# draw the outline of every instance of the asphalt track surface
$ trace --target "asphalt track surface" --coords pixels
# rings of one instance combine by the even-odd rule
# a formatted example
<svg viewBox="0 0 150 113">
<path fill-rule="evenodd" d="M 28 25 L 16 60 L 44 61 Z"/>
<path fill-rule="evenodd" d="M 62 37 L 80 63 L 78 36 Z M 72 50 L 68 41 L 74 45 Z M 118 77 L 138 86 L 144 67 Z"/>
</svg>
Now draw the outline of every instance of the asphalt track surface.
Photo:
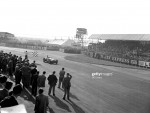
<svg viewBox="0 0 150 113">
<path fill-rule="evenodd" d="M 150 113 L 150 71 L 135 69 L 115 67 L 111 66 L 97 65 L 77 62 L 66 60 L 63 58 L 68 55 L 64 53 L 52 51 L 38 51 L 39 56 L 35 58 L 29 53 L 29 58 L 36 61 L 38 64 L 38 68 L 40 72 L 45 71 L 47 72 L 47 76 L 52 73 L 52 71 L 56 70 L 56 76 L 58 77 L 59 72 L 63 66 L 67 72 L 69 72 L 73 77 L 71 81 L 72 84 L 71 89 L 71 101 L 66 101 L 62 99 L 63 95 L 63 90 L 56 88 L 56 97 L 49 96 L 49 106 L 51 113 Z M 26 106 L 28 113 L 33 113 L 34 101 L 30 99 L 28 92 L 24 92 L 20 99 Z M 0 47 L 0 49 L 6 52 L 11 52 L 15 54 L 22 55 L 24 56 L 25 49 L 11 48 L 4 47 Z M 52 65 L 45 63 L 43 63 L 42 58 L 47 56 L 48 55 L 59 60 L 58 65 Z M 46 82 L 45 94 L 47 95 L 48 91 L 48 83 Z M 96 75 L 92 77 L 92 73 L 96 73 L 100 73 L 100 76 L 96 76 Z M 34 50 L 29 50 L 27 51 L 31 52 Z"/>
</svg>

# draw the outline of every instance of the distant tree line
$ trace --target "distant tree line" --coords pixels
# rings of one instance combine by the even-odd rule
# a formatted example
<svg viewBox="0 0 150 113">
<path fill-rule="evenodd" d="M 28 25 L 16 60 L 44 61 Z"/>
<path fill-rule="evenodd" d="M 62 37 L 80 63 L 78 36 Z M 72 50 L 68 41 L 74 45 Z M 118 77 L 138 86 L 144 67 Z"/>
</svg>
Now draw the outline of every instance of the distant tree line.
<svg viewBox="0 0 150 113">
<path fill-rule="evenodd" d="M 11 40 L 16 36 L 14 34 L 6 32 L 0 32 L 0 41 L 1 43 L 5 43 L 9 40 Z"/>
</svg>

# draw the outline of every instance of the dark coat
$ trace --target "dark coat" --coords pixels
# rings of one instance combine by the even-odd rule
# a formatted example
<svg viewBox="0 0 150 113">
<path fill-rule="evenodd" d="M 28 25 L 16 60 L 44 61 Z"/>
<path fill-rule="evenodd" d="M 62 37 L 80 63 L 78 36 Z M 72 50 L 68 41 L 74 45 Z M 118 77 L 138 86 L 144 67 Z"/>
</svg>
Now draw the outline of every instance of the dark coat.
<svg viewBox="0 0 150 113">
<path fill-rule="evenodd" d="M 37 83 L 38 75 L 36 74 L 34 75 L 33 75 L 32 88 L 32 93 L 35 97 L 37 94 Z"/>
<path fill-rule="evenodd" d="M 65 72 L 64 70 L 61 70 L 59 74 L 61 78 L 64 78 Z"/>
<path fill-rule="evenodd" d="M 45 87 L 45 84 L 46 76 L 42 75 L 43 76 L 39 76 L 37 80 L 38 87 Z"/>
<path fill-rule="evenodd" d="M 57 79 L 56 75 L 52 75 L 54 74 L 48 76 L 50 77 L 47 78 L 49 85 L 56 85 L 58 79 Z"/>
<path fill-rule="evenodd" d="M 20 84 L 21 79 L 21 75 L 22 75 L 21 71 L 18 66 L 17 68 L 16 66 L 15 70 L 15 74 L 14 72 L 15 78 L 15 82 L 16 84 Z"/>
<path fill-rule="evenodd" d="M 6 97 L 9 95 L 9 91 L 8 90 L 4 88 L 5 89 L 0 90 L 0 101 L 1 101 Z"/>
<path fill-rule="evenodd" d="M 59 74 L 60 76 L 59 75 L 59 80 L 62 81 L 64 77 L 65 73 L 64 69 L 63 71 L 62 69 Z"/>
<path fill-rule="evenodd" d="M 30 69 L 28 66 L 24 66 L 21 68 L 22 74 L 22 81 L 23 85 L 29 87 L 30 83 L 31 76 Z"/>
<path fill-rule="evenodd" d="M 46 113 L 48 105 L 49 104 L 48 97 L 42 94 L 41 94 L 36 97 L 35 108 L 34 109 L 35 113 Z"/>
<path fill-rule="evenodd" d="M 67 77 L 66 76 L 63 80 L 63 86 L 64 88 L 68 88 L 71 87 L 71 81 L 70 83 L 71 78 Z"/>
<path fill-rule="evenodd" d="M 36 74 L 34 75 L 33 76 L 32 87 L 37 87 L 37 83 L 38 75 Z"/>
<path fill-rule="evenodd" d="M 11 107 L 17 105 L 18 105 L 18 103 L 15 97 L 13 96 L 7 96 L 9 97 L 5 97 L 5 99 L 0 102 L 0 105 L 2 108 L 7 107 Z"/>
<path fill-rule="evenodd" d="M 33 75 L 36 74 L 37 70 L 36 68 L 35 68 L 31 70 L 31 74 Z"/>
</svg>

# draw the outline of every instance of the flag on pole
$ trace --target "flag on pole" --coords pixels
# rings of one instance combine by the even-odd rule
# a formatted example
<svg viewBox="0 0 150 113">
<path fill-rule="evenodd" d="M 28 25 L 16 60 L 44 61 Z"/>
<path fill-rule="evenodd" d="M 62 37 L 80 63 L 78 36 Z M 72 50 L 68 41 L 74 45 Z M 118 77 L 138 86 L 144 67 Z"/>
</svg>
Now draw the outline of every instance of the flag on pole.
<svg viewBox="0 0 150 113">
<path fill-rule="evenodd" d="M 33 57 L 38 57 L 38 52 L 37 51 L 33 51 L 32 54 Z"/>
</svg>

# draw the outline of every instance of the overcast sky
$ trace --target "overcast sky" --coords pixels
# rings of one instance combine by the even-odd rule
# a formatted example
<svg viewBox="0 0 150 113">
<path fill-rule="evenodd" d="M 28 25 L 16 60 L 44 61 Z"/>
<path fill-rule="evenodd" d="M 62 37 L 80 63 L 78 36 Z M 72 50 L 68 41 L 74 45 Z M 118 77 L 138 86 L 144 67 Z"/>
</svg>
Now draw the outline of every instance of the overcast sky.
<svg viewBox="0 0 150 113">
<path fill-rule="evenodd" d="M 13 33 L 17 36 L 26 37 L 48 38 L 52 38 L 55 36 L 74 36 L 76 33 L 76 28 L 86 28 L 88 32 L 88 37 L 92 34 L 105 34 L 116 33 L 114 34 L 130 33 L 134 34 L 138 33 L 150 33 L 150 0 L 0 0 L 0 31 Z"/>
</svg>

